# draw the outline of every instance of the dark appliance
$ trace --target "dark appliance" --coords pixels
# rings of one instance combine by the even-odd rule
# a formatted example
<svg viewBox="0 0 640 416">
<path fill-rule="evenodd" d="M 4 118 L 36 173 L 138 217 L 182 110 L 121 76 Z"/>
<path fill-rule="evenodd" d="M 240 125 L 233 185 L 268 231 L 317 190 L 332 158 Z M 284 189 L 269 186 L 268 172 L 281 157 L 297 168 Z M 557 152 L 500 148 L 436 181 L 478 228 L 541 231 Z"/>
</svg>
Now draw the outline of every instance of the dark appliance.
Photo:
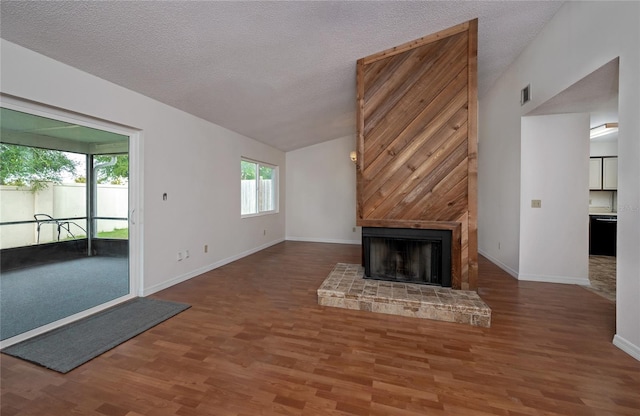
<svg viewBox="0 0 640 416">
<path fill-rule="evenodd" d="M 617 217 L 608 215 L 590 215 L 589 255 L 599 255 L 616 256 L 617 221 Z"/>
</svg>

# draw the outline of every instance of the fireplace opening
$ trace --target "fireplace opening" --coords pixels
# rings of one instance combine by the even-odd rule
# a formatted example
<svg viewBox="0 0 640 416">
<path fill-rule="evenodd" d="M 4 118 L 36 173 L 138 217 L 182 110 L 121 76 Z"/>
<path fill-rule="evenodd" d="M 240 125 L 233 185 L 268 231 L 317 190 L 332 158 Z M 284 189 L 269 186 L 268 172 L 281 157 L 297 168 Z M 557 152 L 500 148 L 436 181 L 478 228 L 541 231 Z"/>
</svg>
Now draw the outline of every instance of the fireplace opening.
<svg viewBox="0 0 640 416">
<path fill-rule="evenodd" d="M 362 231 L 365 278 L 411 283 L 415 283 L 451 287 L 451 231 L 447 230 L 414 229 L 392 228 L 364 227 Z"/>
</svg>

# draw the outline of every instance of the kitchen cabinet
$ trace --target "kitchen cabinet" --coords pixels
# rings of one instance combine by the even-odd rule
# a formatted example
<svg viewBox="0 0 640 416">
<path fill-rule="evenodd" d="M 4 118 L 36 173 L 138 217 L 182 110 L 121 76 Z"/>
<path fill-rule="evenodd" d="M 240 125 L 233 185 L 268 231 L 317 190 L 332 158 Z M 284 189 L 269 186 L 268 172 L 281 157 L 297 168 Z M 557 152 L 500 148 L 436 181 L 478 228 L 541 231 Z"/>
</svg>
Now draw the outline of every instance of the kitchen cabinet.
<svg viewBox="0 0 640 416">
<path fill-rule="evenodd" d="M 617 157 L 591 157 L 589 163 L 589 190 L 617 190 Z"/>
<path fill-rule="evenodd" d="M 589 165 L 589 190 L 602 190 L 602 158 L 590 158 Z"/>
<path fill-rule="evenodd" d="M 602 159 L 602 190 L 617 190 L 617 185 L 618 161 L 617 157 L 608 157 Z"/>
</svg>

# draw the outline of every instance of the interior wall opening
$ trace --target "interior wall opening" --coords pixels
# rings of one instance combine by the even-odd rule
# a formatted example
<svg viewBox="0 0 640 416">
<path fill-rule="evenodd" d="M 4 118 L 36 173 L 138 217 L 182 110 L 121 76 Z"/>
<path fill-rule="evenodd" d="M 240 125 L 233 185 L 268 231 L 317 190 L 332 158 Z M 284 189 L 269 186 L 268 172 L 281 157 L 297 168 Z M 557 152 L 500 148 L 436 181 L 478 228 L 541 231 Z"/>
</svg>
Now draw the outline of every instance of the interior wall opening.
<svg viewBox="0 0 640 416">
<path fill-rule="evenodd" d="M 588 185 L 584 191 L 585 199 L 581 202 L 588 212 L 582 223 L 588 237 L 584 257 L 588 264 L 589 289 L 612 302 L 616 302 L 617 244 L 617 198 L 619 190 L 617 179 L 618 175 L 617 161 L 618 146 L 619 58 L 615 58 L 573 84 L 532 111 L 526 116 L 589 113 L 589 131 L 581 140 L 588 145 L 588 167 L 573 170 L 572 176 L 580 175 L 587 178 Z M 616 125 L 604 132 L 598 127 Z M 557 178 L 566 184 L 567 178 Z"/>
</svg>

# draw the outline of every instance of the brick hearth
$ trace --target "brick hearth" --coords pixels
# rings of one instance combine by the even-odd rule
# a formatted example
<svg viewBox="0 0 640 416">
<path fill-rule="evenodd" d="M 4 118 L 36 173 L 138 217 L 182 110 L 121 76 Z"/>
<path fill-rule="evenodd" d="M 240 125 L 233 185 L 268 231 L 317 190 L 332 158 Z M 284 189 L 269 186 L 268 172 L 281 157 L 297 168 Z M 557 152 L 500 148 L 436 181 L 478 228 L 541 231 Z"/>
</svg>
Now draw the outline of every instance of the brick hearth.
<svg viewBox="0 0 640 416">
<path fill-rule="evenodd" d="M 364 279 L 364 270 L 362 266 L 352 264 L 338 263 L 317 291 L 319 305 L 391 314 L 450 322 L 463 323 L 483 327 L 490 327 L 491 317 L 491 310 L 475 291 L 456 290 L 434 286 Z"/>
</svg>

